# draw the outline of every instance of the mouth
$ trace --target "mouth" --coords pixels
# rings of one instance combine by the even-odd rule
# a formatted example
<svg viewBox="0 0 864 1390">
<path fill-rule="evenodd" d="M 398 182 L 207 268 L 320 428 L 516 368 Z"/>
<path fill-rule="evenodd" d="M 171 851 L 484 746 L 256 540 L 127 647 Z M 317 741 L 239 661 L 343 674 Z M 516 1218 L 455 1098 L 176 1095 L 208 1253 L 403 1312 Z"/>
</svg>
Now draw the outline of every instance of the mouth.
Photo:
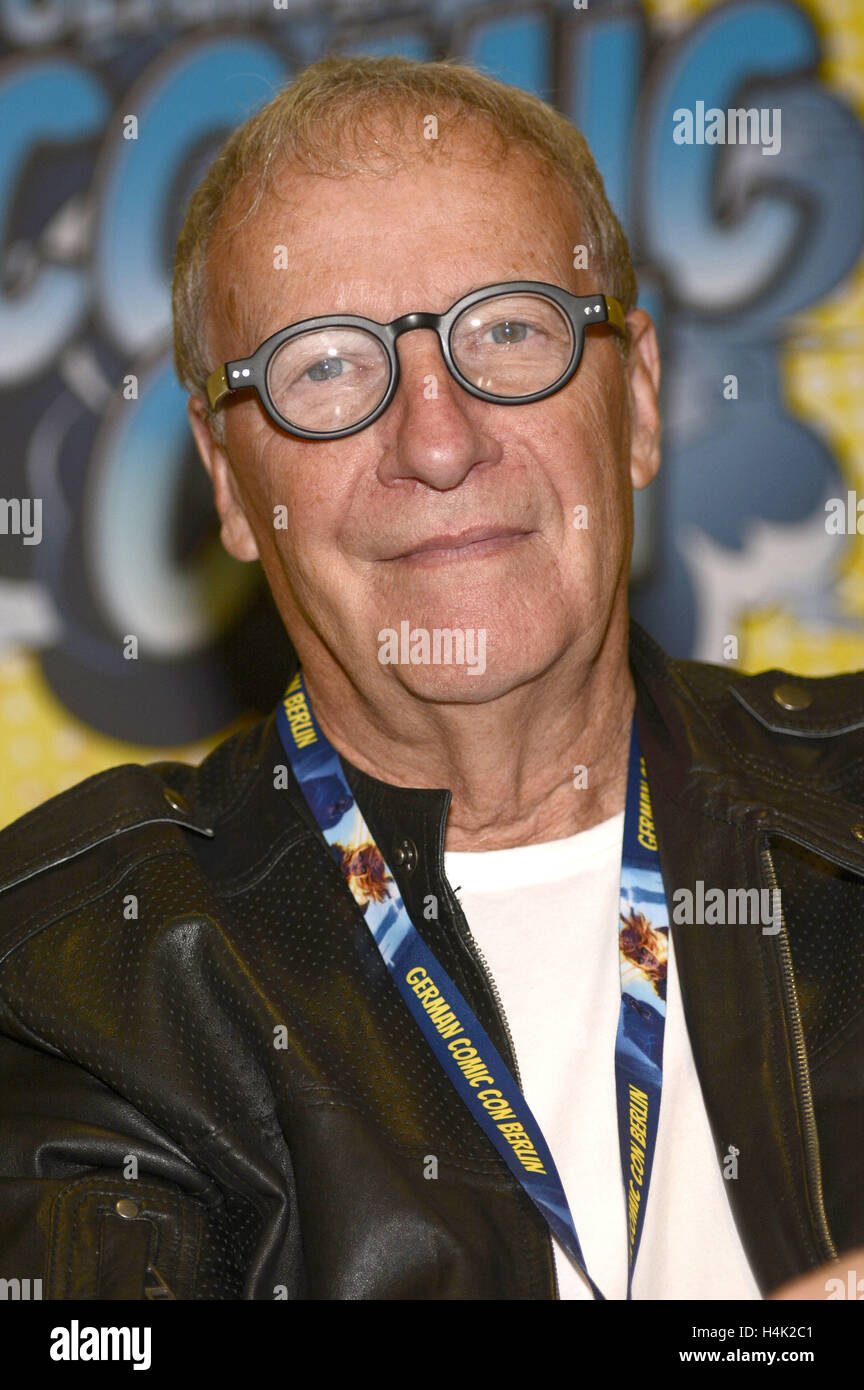
<svg viewBox="0 0 864 1390">
<path fill-rule="evenodd" d="M 446 533 L 431 537 L 407 551 L 388 558 L 390 562 L 430 565 L 484 557 L 505 549 L 523 540 L 532 533 L 514 527 L 476 526 L 459 533 Z"/>
</svg>

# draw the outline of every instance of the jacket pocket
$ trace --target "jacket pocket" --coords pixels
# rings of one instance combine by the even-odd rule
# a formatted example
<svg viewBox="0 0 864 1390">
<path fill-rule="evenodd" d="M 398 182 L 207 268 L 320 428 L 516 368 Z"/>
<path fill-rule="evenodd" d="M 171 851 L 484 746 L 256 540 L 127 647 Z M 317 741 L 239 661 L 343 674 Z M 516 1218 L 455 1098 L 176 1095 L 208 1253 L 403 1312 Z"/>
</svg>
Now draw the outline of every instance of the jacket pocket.
<svg viewBox="0 0 864 1390">
<path fill-rule="evenodd" d="M 203 1215 L 197 1203 L 164 1184 L 138 1181 L 133 1185 L 124 1180 L 92 1175 L 69 1182 L 57 1192 L 53 1203 L 46 1298 L 60 1300 L 136 1300 L 187 1299 L 195 1297 L 195 1283 L 203 1229 Z"/>
</svg>

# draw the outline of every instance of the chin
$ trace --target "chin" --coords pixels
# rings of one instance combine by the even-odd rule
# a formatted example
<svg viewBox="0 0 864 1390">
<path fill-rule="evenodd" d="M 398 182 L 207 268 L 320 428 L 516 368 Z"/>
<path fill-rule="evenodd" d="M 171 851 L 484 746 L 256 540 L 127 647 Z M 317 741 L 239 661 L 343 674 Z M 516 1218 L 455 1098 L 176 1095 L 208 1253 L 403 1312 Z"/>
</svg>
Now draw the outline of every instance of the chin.
<svg viewBox="0 0 864 1390">
<path fill-rule="evenodd" d="M 461 656 L 462 660 L 441 661 L 397 662 L 392 665 L 393 675 L 414 698 L 432 702 L 483 703 L 499 698 L 537 675 L 548 666 L 549 662 L 529 653 L 524 649 L 513 651 L 508 644 L 492 646 L 475 637 L 473 641 L 466 636 L 464 651 L 451 651 L 451 657 Z"/>
<path fill-rule="evenodd" d="M 437 673 L 403 669 L 399 671 L 398 679 L 414 698 L 433 703 L 472 704 L 484 704 L 505 694 L 519 682 L 486 672 L 481 675 L 470 676 L 464 672 Z"/>
</svg>

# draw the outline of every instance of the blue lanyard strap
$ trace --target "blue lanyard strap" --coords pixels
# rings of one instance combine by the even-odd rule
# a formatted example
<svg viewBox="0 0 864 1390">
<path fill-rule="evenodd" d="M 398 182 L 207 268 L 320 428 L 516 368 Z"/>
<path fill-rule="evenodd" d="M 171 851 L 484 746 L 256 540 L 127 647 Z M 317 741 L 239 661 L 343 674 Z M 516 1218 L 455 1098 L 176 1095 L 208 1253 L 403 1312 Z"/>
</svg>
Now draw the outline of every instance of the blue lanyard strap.
<svg viewBox="0 0 864 1390">
<path fill-rule="evenodd" d="M 309 702 L 301 671 L 297 671 L 277 709 L 277 726 L 292 770 L 329 846 L 337 853 L 348 886 L 411 1013 L 451 1083 L 588 1282 L 596 1299 L 605 1297 L 587 1271 L 566 1195 L 544 1135 L 511 1073 L 465 999 L 415 929 L 394 880 L 355 802 L 338 756 L 321 731 Z M 622 998 L 615 1057 L 620 1150 L 628 1217 L 628 1299 L 641 1235 L 654 1152 L 661 1091 L 668 920 L 647 785 L 634 718 L 630 749 L 622 867 L 619 934 Z"/>
<path fill-rule="evenodd" d="M 655 1150 L 661 1096 L 665 1020 L 669 921 L 647 779 L 634 715 L 630 744 L 622 856 L 619 920 L 619 962 L 621 982 L 621 1002 L 615 1052 L 616 1091 L 621 1168 L 626 1197 L 628 1238 L 628 1300 L 632 1295 L 632 1279 L 641 1238 Z"/>
</svg>

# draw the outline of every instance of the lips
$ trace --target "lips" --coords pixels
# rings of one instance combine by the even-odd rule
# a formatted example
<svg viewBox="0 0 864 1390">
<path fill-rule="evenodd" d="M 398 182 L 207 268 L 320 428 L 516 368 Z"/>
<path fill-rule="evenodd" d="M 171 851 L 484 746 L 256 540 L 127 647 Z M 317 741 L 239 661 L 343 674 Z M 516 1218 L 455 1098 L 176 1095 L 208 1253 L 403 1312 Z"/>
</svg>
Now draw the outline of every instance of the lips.
<svg viewBox="0 0 864 1390">
<path fill-rule="evenodd" d="M 483 542 L 508 539 L 527 534 L 522 527 L 510 527 L 498 525 L 487 526 L 477 525 L 456 533 L 444 533 L 428 538 L 405 551 L 400 552 L 388 558 L 394 560 L 408 559 L 431 552 L 444 552 L 463 549 Z"/>
</svg>

